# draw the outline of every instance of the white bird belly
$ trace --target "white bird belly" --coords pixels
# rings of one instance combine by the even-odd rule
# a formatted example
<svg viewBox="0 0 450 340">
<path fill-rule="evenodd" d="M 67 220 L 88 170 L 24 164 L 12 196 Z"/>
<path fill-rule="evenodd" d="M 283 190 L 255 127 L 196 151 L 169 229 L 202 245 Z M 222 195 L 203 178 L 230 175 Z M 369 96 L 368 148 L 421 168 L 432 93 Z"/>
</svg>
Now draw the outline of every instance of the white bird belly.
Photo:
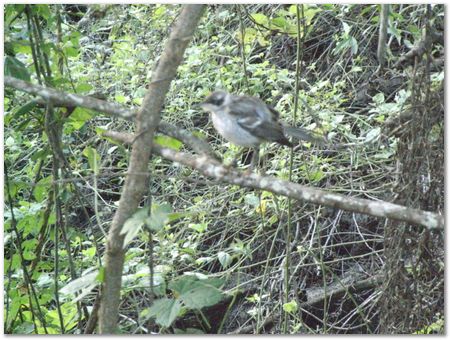
<svg viewBox="0 0 450 340">
<path fill-rule="evenodd" d="M 261 143 L 260 139 L 252 135 L 238 124 L 235 118 L 224 112 L 221 111 L 220 118 L 214 113 L 212 113 L 212 121 L 215 128 L 222 137 L 236 145 L 247 147 L 253 147 L 257 146 Z"/>
</svg>

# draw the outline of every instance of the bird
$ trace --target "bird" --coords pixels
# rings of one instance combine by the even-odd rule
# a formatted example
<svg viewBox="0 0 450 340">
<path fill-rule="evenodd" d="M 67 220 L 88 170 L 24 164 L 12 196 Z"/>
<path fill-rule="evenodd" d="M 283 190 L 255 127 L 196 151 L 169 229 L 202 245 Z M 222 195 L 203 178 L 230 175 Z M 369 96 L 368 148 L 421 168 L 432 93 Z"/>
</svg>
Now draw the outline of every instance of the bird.
<svg viewBox="0 0 450 340">
<path fill-rule="evenodd" d="M 280 114 L 275 109 L 258 98 L 253 96 L 235 95 L 219 90 L 211 93 L 200 105 L 201 108 L 211 114 L 211 119 L 214 127 L 220 135 L 230 142 L 238 146 L 254 148 L 254 151 L 250 168 L 252 170 L 258 159 L 260 145 L 267 142 L 275 142 L 284 146 L 293 147 L 293 144 L 288 140 L 287 136 L 302 140 L 310 141 L 321 144 L 320 138 L 313 136 L 307 129 L 292 127 L 284 124 L 279 121 Z"/>
</svg>

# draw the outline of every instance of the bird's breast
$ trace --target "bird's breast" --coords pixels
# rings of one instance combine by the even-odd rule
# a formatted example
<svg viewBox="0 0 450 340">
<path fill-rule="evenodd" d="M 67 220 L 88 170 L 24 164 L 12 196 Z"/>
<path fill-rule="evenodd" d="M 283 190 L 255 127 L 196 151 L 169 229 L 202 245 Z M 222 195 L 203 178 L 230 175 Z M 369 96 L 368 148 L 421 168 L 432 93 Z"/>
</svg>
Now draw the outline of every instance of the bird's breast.
<svg viewBox="0 0 450 340">
<path fill-rule="evenodd" d="M 247 131 L 238 124 L 236 117 L 233 116 L 225 112 L 218 113 L 220 114 L 213 113 L 211 114 L 212 118 L 212 122 L 215 128 L 220 135 L 232 143 L 236 145 L 247 147 L 254 147 L 259 145 L 261 141 L 258 137 L 254 136 Z"/>
</svg>

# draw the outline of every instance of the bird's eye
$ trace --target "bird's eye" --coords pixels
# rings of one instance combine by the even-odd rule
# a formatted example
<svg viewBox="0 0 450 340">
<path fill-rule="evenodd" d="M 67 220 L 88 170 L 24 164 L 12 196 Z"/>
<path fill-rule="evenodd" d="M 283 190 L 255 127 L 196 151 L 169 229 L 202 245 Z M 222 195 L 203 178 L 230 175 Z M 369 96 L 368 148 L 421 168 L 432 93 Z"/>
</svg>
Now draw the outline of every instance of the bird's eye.
<svg viewBox="0 0 450 340">
<path fill-rule="evenodd" d="M 212 104 L 219 106 L 223 103 L 223 98 L 220 96 L 213 96 L 207 101 L 210 102 Z"/>
</svg>

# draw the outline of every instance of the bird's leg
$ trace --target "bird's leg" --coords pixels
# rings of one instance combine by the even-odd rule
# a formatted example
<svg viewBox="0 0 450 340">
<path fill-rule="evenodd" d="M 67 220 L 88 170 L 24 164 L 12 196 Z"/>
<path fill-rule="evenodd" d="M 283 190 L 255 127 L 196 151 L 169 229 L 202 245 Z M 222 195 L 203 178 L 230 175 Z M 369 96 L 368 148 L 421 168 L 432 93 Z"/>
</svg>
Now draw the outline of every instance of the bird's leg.
<svg viewBox="0 0 450 340">
<path fill-rule="evenodd" d="M 259 146 L 253 148 L 253 152 L 251 162 L 249 169 L 249 172 L 253 171 L 254 168 L 258 166 L 259 158 L 259 150 L 260 152 Z"/>
<path fill-rule="evenodd" d="M 233 157 L 232 161 L 230 165 L 231 167 L 236 168 L 238 167 L 239 160 L 242 156 L 243 152 L 242 148 L 238 148 L 241 149 L 237 151 Z"/>
<path fill-rule="evenodd" d="M 260 173 L 263 177 L 265 174 L 266 158 L 266 153 L 264 148 L 263 150 L 263 155 L 261 159 L 261 164 L 262 162 L 261 167 Z"/>
</svg>

